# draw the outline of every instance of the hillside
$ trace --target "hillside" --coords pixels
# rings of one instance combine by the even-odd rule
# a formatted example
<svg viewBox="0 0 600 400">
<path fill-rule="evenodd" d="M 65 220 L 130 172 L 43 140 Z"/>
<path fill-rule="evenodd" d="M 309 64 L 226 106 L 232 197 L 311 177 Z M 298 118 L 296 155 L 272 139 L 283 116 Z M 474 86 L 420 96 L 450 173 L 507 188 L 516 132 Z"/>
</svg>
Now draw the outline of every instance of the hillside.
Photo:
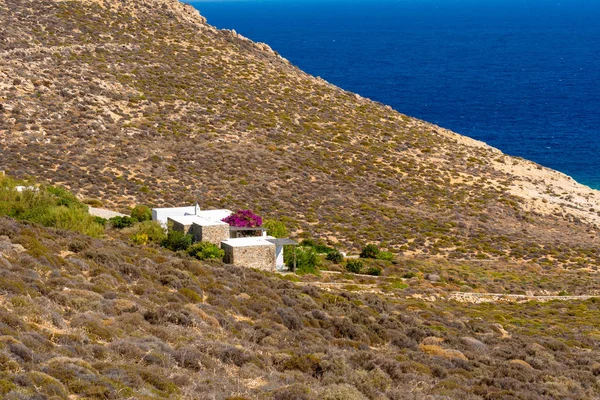
<svg viewBox="0 0 600 400">
<path fill-rule="evenodd" d="M 544 265 L 586 266 L 599 262 L 597 230 L 600 208 L 600 195 L 561 174 L 523 160 L 509 157 L 486 145 L 400 113 L 303 73 L 270 49 L 231 32 L 213 29 L 195 10 L 174 0 L 98 1 L 0 0 L 0 167 L 19 177 L 33 176 L 68 187 L 82 198 L 100 199 L 108 207 L 124 209 L 138 203 L 173 205 L 198 201 L 205 206 L 249 207 L 269 217 L 284 218 L 297 234 L 321 237 L 351 250 L 375 241 L 396 252 L 457 258 L 506 259 L 532 261 Z"/>
<path fill-rule="evenodd" d="M 597 399 L 600 391 L 599 247 L 600 193 L 580 185 L 568 177 L 363 98 L 303 73 L 268 47 L 210 26 L 194 9 L 175 0 L 0 0 L 0 170 L 7 170 L 7 178 L 0 178 L 0 399 L 40 399 L 384 400 Z M 179 205 L 198 201 L 204 207 L 250 208 L 267 218 L 283 220 L 298 238 L 320 238 L 339 249 L 355 251 L 372 242 L 393 252 L 387 259 L 364 259 L 365 267 L 375 267 L 381 276 L 354 275 L 321 254 L 321 269 L 314 275 L 274 274 L 193 259 L 188 253 L 168 251 L 161 240 L 134 240 L 144 222 L 118 230 L 113 223 L 92 217 L 82 202 L 128 212 L 133 205 Z M 33 190 L 17 191 L 16 186 L 33 184 Z"/>
<path fill-rule="evenodd" d="M 229 399 L 324 400 L 403 399 L 595 399 L 600 389 L 598 298 L 573 302 L 474 304 L 440 301 L 428 302 L 410 295 L 411 289 L 395 290 L 385 295 L 340 289 L 327 292 L 316 289 L 310 282 L 212 263 L 205 264 L 155 248 L 133 246 L 117 240 L 102 240 L 0 218 L 0 396 L 4 399 Z M 405 286 L 422 290 L 424 279 L 415 276 Z"/>
</svg>

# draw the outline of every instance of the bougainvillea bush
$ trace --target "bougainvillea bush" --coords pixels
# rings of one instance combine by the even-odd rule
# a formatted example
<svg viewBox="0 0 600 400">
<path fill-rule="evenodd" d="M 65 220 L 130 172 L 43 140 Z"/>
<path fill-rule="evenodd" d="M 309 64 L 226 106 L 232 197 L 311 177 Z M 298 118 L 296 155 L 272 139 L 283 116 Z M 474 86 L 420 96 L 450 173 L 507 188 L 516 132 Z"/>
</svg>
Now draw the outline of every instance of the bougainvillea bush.
<svg viewBox="0 0 600 400">
<path fill-rule="evenodd" d="M 243 228 L 251 228 L 260 227 L 262 224 L 262 218 L 254 213 L 250 210 L 237 210 L 236 212 L 225 218 L 222 221 L 227 223 L 231 226 Z"/>
</svg>

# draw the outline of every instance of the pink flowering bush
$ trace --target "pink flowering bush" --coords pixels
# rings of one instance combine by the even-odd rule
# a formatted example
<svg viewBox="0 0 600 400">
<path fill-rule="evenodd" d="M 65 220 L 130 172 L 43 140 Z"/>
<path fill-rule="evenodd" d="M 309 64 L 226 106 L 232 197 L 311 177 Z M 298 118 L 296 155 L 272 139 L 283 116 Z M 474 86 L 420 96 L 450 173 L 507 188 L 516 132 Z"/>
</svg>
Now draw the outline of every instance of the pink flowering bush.
<svg viewBox="0 0 600 400">
<path fill-rule="evenodd" d="M 237 210 L 236 212 L 225 218 L 221 220 L 227 223 L 231 226 L 243 228 L 249 228 L 260 227 L 262 224 L 262 218 L 254 213 L 250 210 Z"/>
</svg>

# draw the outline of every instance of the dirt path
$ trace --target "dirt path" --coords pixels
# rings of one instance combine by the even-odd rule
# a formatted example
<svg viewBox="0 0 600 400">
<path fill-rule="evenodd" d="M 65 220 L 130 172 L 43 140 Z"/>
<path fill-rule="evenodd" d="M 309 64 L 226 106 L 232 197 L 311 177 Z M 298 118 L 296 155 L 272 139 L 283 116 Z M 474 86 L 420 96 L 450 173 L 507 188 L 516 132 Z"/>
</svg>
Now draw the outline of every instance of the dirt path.
<svg viewBox="0 0 600 400">
<path fill-rule="evenodd" d="M 588 300 L 594 297 L 600 297 L 600 295 L 594 295 L 552 296 L 545 296 L 491 293 L 459 292 L 450 292 L 442 294 L 416 294 L 405 296 L 393 291 L 385 291 L 375 284 L 364 284 L 349 282 L 298 282 L 299 285 L 307 286 L 314 286 L 329 292 L 343 290 L 351 291 L 357 293 L 369 293 L 382 295 L 391 297 L 408 298 L 413 298 L 425 301 L 455 301 L 475 304 L 488 303 L 519 303 L 533 301 L 539 302 L 560 301 L 577 301 Z"/>
<path fill-rule="evenodd" d="M 118 216 L 122 217 L 127 215 L 118 212 L 106 209 L 92 207 L 90 206 L 88 210 L 88 211 L 90 215 L 108 219 Z"/>
</svg>

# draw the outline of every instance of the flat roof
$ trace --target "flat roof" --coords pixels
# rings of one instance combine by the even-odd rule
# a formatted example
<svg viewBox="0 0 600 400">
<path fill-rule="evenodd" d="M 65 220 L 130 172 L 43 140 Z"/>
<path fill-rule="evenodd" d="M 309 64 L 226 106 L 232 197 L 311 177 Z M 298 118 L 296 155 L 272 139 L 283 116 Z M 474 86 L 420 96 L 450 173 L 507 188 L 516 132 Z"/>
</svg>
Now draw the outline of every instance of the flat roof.
<svg viewBox="0 0 600 400">
<path fill-rule="evenodd" d="M 228 225 L 227 223 L 220 221 L 216 221 L 210 220 L 193 215 L 189 215 L 185 216 L 169 216 L 168 219 L 186 226 L 194 224 L 201 226 L 211 226 L 224 225 Z"/>
<path fill-rule="evenodd" d="M 222 243 L 228 245 L 232 247 L 241 247 L 264 246 L 273 246 L 274 244 L 267 240 L 263 237 L 248 237 L 244 238 L 234 238 L 223 241 Z"/>
<path fill-rule="evenodd" d="M 266 239 L 266 240 L 274 244 L 279 245 L 298 245 L 299 243 L 295 241 L 288 238 L 270 238 L 270 237 Z"/>
<path fill-rule="evenodd" d="M 178 211 L 187 211 L 191 210 L 193 212 L 195 208 L 195 206 L 184 206 L 182 207 L 172 207 L 156 208 L 152 208 L 152 210 L 161 211 L 167 210 Z"/>
<path fill-rule="evenodd" d="M 202 218 L 213 221 L 217 221 L 221 222 L 221 220 L 229 216 L 233 213 L 231 210 L 223 209 L 218 209 L 214 210 L 202 210 L 198 211 L 196 215 L 201 218 Z"/>
</svg>

